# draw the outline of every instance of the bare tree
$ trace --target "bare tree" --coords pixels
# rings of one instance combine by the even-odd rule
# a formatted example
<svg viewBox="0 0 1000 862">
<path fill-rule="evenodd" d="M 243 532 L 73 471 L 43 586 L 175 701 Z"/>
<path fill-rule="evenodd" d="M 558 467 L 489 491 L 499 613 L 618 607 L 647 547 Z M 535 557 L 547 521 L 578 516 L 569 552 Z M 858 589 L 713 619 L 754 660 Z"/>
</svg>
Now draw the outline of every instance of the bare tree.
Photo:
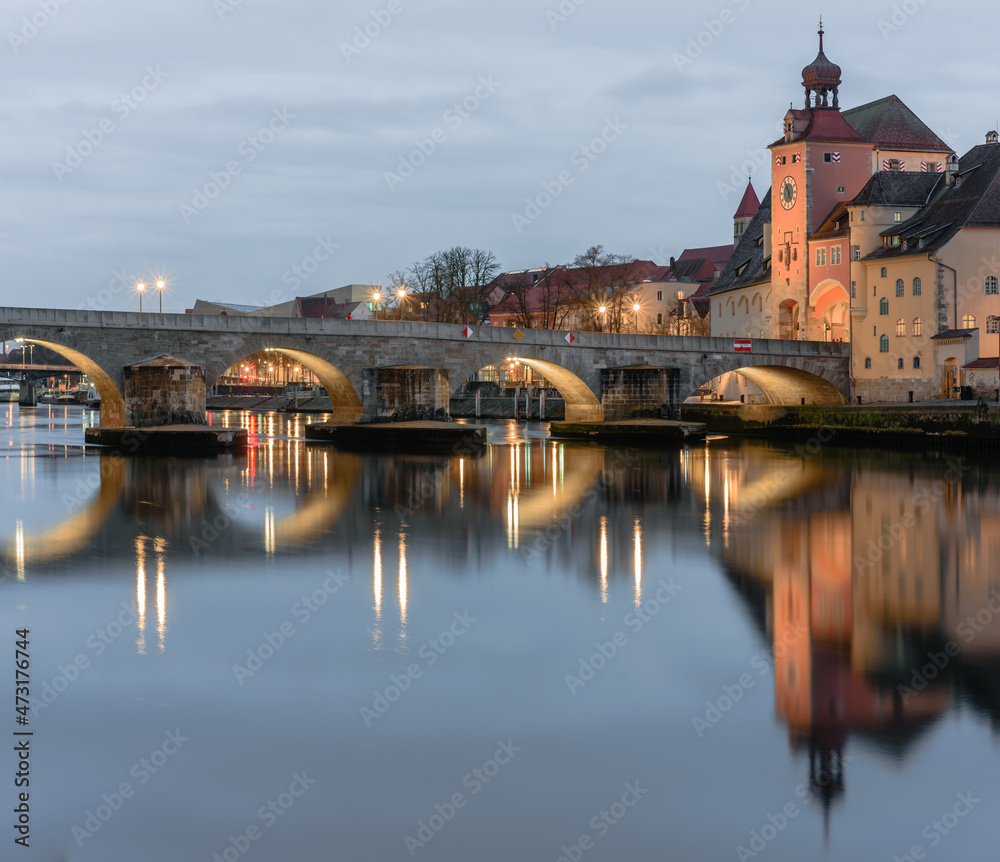
<svg viewBox="0 0 1000 862">
<path fill-rule="evenodd" d="M 412 309 L 416 317 L 417 306 L 422 306 L 421 315 L 440 322 L 481 324 L 489 312 L 488 294 L 500 267 L 495 255 L 490 251 L 457 246 L 450 249 L 437 252 L 410 266 L 406 271 L 390 274 L 397 297 L 400 288 L 404 288 L 405 313 L 409 316 Z"/>
<path fill-rule="evenodd" d="M 606 253 L 601 245 L 591 247 L 576 257 L 563 276 L 575 311 L 584 322 L 583 327 L 598 331 L 623 332 L 631 318 L 633 304 L 637 297 L 636 285 L 643 280 L 644 274 L 634 257 Z"/>
</svg>

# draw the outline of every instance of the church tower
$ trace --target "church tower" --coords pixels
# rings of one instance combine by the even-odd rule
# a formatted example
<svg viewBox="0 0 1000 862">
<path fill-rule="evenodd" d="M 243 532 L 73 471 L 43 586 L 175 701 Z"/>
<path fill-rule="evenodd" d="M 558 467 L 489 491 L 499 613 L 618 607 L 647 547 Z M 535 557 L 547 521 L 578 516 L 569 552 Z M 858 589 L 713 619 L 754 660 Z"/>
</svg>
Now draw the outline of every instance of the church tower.
<svg viewBox="0 0 1000 862">
<path fill-rule="evenodd" d="M 759 200 L 752 186 L 752 182 L 748 179 L 748 184 L 734 217 L 734 248 L 739 244 L 740 240 L 759 208 Z"/>
</svg>

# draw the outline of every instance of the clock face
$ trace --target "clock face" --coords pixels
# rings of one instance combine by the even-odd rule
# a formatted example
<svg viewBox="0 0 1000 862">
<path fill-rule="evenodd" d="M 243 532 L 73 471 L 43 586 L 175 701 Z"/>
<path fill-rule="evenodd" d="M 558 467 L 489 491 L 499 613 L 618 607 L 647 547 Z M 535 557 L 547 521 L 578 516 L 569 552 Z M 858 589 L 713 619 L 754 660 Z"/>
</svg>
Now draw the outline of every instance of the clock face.
<svg viewBox="0 0 1000 862">
<path fill-rule="evenodd" d="M 795 203 L 797 195 L 797 187 L 794 179 L 790 177 L 786 177 L 781 183 L 780 194 L 781 205 L 786 209 L 791 209 Z"/>
</svg>

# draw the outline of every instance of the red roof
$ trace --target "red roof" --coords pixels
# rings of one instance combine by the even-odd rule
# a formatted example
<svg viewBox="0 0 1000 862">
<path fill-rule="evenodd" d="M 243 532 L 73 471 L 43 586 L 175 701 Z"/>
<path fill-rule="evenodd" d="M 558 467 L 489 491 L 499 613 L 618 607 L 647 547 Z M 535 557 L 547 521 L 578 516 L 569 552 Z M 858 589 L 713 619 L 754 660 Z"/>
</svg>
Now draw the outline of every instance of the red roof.
<svg viewBox="0 0 1000 862">
<path fill-rule="evenodd" d="M 742 218 L 746 217 L 751 218 L 755 215 L 759 207 L 759 200 L 752 186 L 752 182 L 748 180 L 748 184 L 734 217 L 735 218 Z"/>
<path fill-rule="evenodd" d="M 978 359 L 963 366 L 966 369 L 984 369 L 997 368 L 1000 363 L 1000 359 L 987 357 Z"/>
<path fill-rule="evenodd" d="M 677 260 L 683 261 L 702 258 L 710 260 L 720 272 L 724 269 L 730 258 L 734 250 L 733 244 L 719 246 L 690 249 L 685 249 Z"/>
<path fill-rule="evenodd" d="M 812 116 L 811 121 L 803 133 L 797 136 L 790 142 L 782 138 L 769 146 L 774 147 L 806 140 L 835 143 L 868 143 L 865 138 L 854 129 L 837 109 L 820 108 L 811 110 Z"/>
</svg>

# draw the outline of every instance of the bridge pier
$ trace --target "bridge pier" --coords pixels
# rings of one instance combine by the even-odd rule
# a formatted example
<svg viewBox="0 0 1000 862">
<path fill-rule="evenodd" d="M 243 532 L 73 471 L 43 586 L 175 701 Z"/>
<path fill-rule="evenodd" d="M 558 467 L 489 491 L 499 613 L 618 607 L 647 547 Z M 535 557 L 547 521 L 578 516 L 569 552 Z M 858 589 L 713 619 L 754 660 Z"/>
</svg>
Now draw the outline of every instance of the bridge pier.
<svg viewBox="0 0 1000 862">
<path fill-rule="evenodd" d="M 601 403 L 604 421 L 613 421 L 634 418 L 637 413 L 655 413 L 654 418 L 660 418 L 664 411 L 671 415 L 677 408 L 678 369 L 647 366 L 631 366 L 601 369 Z"/>
<path fill-rule="evenodd" d="M 125 425 L 135 428 L 143 428 L 167 425 L 205 425 L 206 393 L 204 367 L 170 356 L 162 356 L 124 368 L 126 419 Z"/>
<path fill-rule="evenodd" d="M 448 416 L 450 404 L 449 374 L 447 370 L 423 366 L 408 365 L 404 366 L 383 366 L 364 369 L 363 402 L 364 408 L 362 421 L 370 421 L 400 413 L 409 408 L 428 415 L 444 411 L 441 415 Z"/>
</svg>

